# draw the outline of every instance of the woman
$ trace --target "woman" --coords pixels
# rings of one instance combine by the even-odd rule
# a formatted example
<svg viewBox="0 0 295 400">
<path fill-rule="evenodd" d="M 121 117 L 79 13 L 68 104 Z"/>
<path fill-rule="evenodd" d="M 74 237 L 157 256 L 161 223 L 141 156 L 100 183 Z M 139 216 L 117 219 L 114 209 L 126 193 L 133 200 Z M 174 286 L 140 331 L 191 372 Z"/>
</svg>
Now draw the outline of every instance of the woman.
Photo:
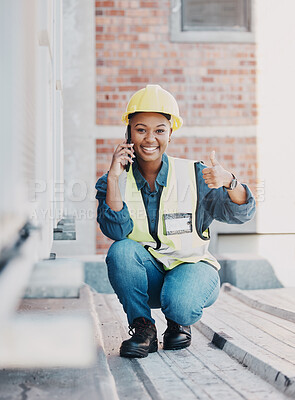
<svg viewBox="0 0 295 400">
<path fill-rule="evenodd" d="M 103 233 L 115 241 L 108 250 L 107 261 L 109 280 L 127 315 L 131 338 L 122 343 L 119 354 L 123 357 L 144 357 L 158 349 L 157 334 L 154 320 L 151 315 L 151 308 L 161 308 L 167 320 L 167 328 L 164 333 L 163 344 L 164 350 L 181 349 L 189 346 L 191 342 L 191 331 L 190 326 L 200 319 L 204 308 L 213 304 L 218 297 L 220 286 L 218 271 L 220 267 L 217 261 L 208 251 L 209 241 L 209 226 L 213 219 L 229 223 L 242 223 L 251 219 L 255 209 L 255 203 L 252 195 L 247 186 L 239 183 L 232 173 L 224 169 L 216 160 L 214 151 L 210 155 L 211 166 L 207 168 L 200 162 L 169 157 L 165 152 L 170 141 L 172 133 L 182 125 L 177 103 L 173 96 L 158 85 L 149 85 L 133 95 L 122 118 L 128 127 L 131 138 L 120 143 L 114 152 L 109 172 L 99 179 L 96 185 L 97 193 L 96 197 L 99 201 L 97 219 Z M 126 164 L 132 167 L 126 171 Z"/>
</svg>

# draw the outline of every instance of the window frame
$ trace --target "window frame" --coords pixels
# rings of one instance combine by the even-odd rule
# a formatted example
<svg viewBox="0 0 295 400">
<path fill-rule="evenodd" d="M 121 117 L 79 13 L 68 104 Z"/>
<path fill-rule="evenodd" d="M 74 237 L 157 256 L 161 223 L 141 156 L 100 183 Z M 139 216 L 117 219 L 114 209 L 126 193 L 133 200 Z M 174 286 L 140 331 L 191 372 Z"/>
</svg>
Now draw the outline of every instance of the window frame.
<svg viewBox="0 0 295 400">
<path fill-rule="evenodd" d="M 201 43 L 201 42 L 208 43 L 251 43 L 255 42 L 254 19 L 254 12 L 255 0 L 248 0 L 250 9 L 250 31 L 209 30 L 200 30 L 182 31 L 182 0 L 171 0 L 170 7 L 170 40 L 173 42 L 185 42 L 192 43 L 196 42 Z"/>
</svg>

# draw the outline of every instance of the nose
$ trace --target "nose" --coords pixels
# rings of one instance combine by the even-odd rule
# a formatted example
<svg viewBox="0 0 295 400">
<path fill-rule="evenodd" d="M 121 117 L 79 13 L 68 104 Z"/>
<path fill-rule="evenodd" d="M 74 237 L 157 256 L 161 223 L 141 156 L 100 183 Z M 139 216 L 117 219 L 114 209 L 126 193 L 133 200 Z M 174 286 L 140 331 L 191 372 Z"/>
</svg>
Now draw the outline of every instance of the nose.
<svg viewBox="0 0 295 400">
<path fill-rule="evenodd" d="M 148 130 L 145 137 L 145 141 L 151 143 L 155 142 L 155 136 L 153 130 Z"/>
</svg>

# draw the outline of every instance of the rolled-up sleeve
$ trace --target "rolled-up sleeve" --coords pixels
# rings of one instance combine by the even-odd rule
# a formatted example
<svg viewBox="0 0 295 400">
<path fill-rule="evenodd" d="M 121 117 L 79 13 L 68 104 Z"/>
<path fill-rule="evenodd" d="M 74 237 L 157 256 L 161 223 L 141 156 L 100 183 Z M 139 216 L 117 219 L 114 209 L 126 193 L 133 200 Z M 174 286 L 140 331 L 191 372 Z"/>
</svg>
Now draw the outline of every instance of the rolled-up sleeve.
<svg viewBox="0 0 295 400">
<path fill-rule="evenodd" d="M 198 163 L 197 177 L 198 191 L 198 203 L 197 218 L 198 228 L 202 232 L 207 229 L 214 219 L 218 221 L 230 224 L 241 224 L 251 220 L 255 213 L 256 207 L 254 198 L 250 190 L 247 185 L 242 184 L 246 191 L 247 198 L 245 203 L 240 205 L 233 202 L 230 198 L 226 189 L 225 188 L 213 189 L 209 189 L 203 178 L 202 171 L 206 167 L 203 163 Z"/>
<path fill-rule="evenodd" d="M 123 202 L 123 208 L 119 211 L 115 211 L 110 208 L 105 202 L 106 198 L 107 184 L 107 173 L 97 181 L 95 186 L 97 191 L 96 198 L 98 201 L 97 216 L 97 220 L 104 235 L 115 241 L 121 240 L 127 237 L 133 229 L 133 222 L 130 216 L 129 211 L 125 202 Z"/>
<path fill-rule="evenodd" d="M 204 200 L 204 205 L 207 211 L 211 216 L 214 219 L 221 222 L 225 222 L 231 224 L 241 224 L 251 220 L 255 212 L 255 201 L 253 196 L 247 185 L 243 184 L 244 189 L 245 188 L 247 196 L 246 202 L 243 204 L 237 204 L 232 201 L 229 196 L 225 188 L 215 189 L 209 191 Z"/>
</svg>

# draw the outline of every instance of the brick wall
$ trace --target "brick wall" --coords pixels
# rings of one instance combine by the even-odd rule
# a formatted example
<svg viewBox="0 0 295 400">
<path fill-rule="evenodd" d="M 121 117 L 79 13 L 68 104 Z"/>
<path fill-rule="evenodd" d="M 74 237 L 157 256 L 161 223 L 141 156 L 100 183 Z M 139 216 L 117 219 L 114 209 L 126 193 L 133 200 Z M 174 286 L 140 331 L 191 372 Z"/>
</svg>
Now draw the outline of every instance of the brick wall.
<svg viewBox="0 0 295 400">
<path fill-rule="evenodd" d="M 96 92 L 97 106 L 96 121 L 98 125 L 121 125 L 121 116 L 131 95 L 136 91 L 150 83 L 159 84 L 176 97 L 185 126 L 244 126 L 256 124 L 257 111 L 255 95 L 256 61 L 254 44 L 212 43 L 170 43 L 169 23 L 170 1 L 108 0 L 95 2 L 96 10 Z M 173 156 L 202 160 L 208 164 L 210 151 L 214 148 L 218 159 L 228 169 L 234 171 L 241 181 L 246 181 L 254 192 L 256 184 L 256 137 L 211 137 L 205 138 L 174 136 L 167 153 Z M 108 170 L 112 153 L 121 139 L 96 139 L 97 163 L 97 178 Z M 111 242 L 103 236 L 98 227 L 97 234 L 97 253 L 105 253 Z"/>
<path fill-rule="evenodd" d="M 96 122 L 100 125 L 116 125 L 120 123 L 120 116 L 125 110 L 126 104 L 132 93 L 150 83 L 157 83 L 173 93 L 177 99 L 185 125 L 252 125 L 256 123 L 255 84 L 256 67 L 255 44 L 243 44 L 171 43 L 169 37 L 169 19 L 170 1 L 142 1 L 136 0 L 128 1 L 110 0 L 108 1 L 96 1 L 96 38 L 97 110 Z"/>
<path fill-rule="evenodd" d="M 172 138 L 167 153 L 172 156 L 204 161 L 205 164 L 210 165 L 209 155 L 212 150 L 216 150 L 216 159 L 227 169 L 234 172 L 241 182 L 247 182 L 255 195 L 256 179 L 256 138 L 235 138 L 231 137 L 219 138 L 176 137 L 176 133 Z M 96 139 L 97 170 L 97 178 L 101 177 L 109 168 L 113 152 L 115 148 L 121 141 L 120 139 Z M 106 253 L 112 241 L 108 239 L 103 235 L 98 226 L 96 245 L 97 253 Z"/>
</svg>

